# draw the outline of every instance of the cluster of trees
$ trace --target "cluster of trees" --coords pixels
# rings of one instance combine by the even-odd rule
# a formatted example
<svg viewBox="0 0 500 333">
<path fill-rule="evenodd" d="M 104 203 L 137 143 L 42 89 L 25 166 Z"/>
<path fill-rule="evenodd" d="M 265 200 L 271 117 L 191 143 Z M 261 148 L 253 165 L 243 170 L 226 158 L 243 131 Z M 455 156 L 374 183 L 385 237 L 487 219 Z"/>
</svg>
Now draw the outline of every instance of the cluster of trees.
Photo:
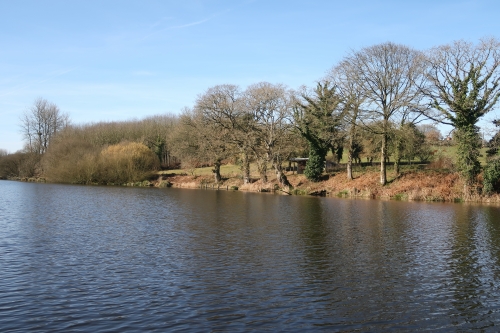
<svg viewBox="0 0 500 333">
<path fill-rule="evenodd" d="M 400 144 L 407 140 L 404 136 L 413 125 L 426 118 L 453 126 L 457 143 L 458 168 L 467 185 L 465 191 L 469 192 L 475 184 L 480 171 L 479 156 L 480 140 L 477 121 L 495 106 L 500 95 L 500 77 L 498 68 L 500 64 L 500 43 L 495 39 L 485 39 L 476 44 L 460 41 L 434 48 L 427 52 L 422 52 L 400 45 L 389 43 L 372 46 L 350 54 L 333 69 L 329 79 L 337 85 L 353 131 L 363 127 L 370 130 L 380 138 L 380 184 L 386 184 L 385 162 L 388 152 L 387 147 L 391 140 L 394 147 L 395 173 L 399 174 L 398 163 L 402 152 Z"/>
<path fill-rule="evenodd" d="M 31 149 L 30 141 L 26 139 L 26 146 L 22 151 L 0 157 L 0 176 L 4 178 L 15 177 L 33 177 L 42 176 L 57 182 L 90 184 L 95 183 L 122 183 L 140 181 L 148 178 L 152 171 L 158 170 L 161 165 L 165 166 L 177 164 L 178 160 L 172 153 L 172 149 L 169 145 L 172 130 L 177 122 L 177 117 L 170 115 L 153 116 L 142 120 L 135 120 L 120 122 L 104 122 L 81 125 L 70 124 L 66 115 L 62 115 L 66 121 L 65 126 L 54 130 L 45 150 Z M 31 108 L 22 118 L 30 118 Z M 48 124 L 40 124 L 41 127 Z"/>
<path fill-rule="evenodd" d="M 172 144 L 182 161 L 198 166 L 205 164 L 212 165 L 216 183 L 221 180 L 220 167 L 222 161 L 231 158 L 240 162 L 244 182 L 250 182 L 250 162 L 255 161 L 263 182 L 267 181 L 268 167 L 272 167 L 280 184 L 284 187 L 290 186 L 283 170 L 284 163 L 292 157 L 308 155 L 305 173 L 308 178 L 315 181 L 319 180 L 324 170 L 326 156 L 330 151 L 338 162 L 342 158 L 344 147 L 348 147 L 348 177 L 352 179 L 352 166 L 355 161 L 360 162 L 362 155 L 371 161 L 384 150 L 384 178 L 385 176 L 385 163 L 391 153 L 395 157 L 396 164 L 405 159 L 410 161 L 418 157 L 422 160 L 427 160 L 430 156 L 430 149 L 425 140 L 426 136 L 415 124 L 420 113 L 412 119 L 407 112 L 399 124 L 388 118 L 382 127 L 380 120 L 372 116 L 368 117 L 359 100 L 347 99 L 341 93 L 347 94 L 349 87 L 342 85 L 340 81 L 328 81 L 335 78 L 330 76 L 311 90 L 304 88 L 299 91 L 293 91 L 280 84 L 260 83 L 249 86 L 245 91 L 234 85 L 221 85 L 212 87 L 199 96 L 193 108 L 184 110 L 174 136 L 177 141 Z M 428 132 L 434 134 L 439 132 L 433 125 L 426 125 Z M 385 141 L 381 139 L 380 133 L 385 133 Z M 380 132 L 381 126 L 385 132 Z"/>
<path fill-rule="evenodd" d="M 283 169 L 284 162 L 291 157 L 309 155 L 305 172 L 308 178 L 315 181 L 320 179 L 329 151 L 339 160 L 345 150 L 347 157 L 347 177 L 352 178 L 352 166 L 363 157 L 380 162 L 380 184 L 387 184 L 387 161 L 392 158 L 395 174 L 399 174 L 401 160 L 428 159 L 431 154 L 426 142 L 440 141 L 440 134 L 433 125 L 419 123 L 425 120 L 453 125 L 458 148 L 457 165 L 466 185 L 465 191 L 469 193 L 475 187 L 481 167 L 478 160 L 480 144 L 478 121 L 495 106 L 500 96 L 500 44 L 494 37 L 475 43 L 459 41 L 422 52 L 403 45 L 388 42 L 350 52 L 312 89 L 303 88 L 294 91 L 280 84 L 258 83 L 243 89 L 234 85 L 220 85 L 212 87 L 198 97 L 193 108 L 187 108 L 178 116 L 158 116 L 139 121 L 116 123 L 102 123 L 79 126 L 69 125 L 67 116 L 61 113 L 55 105 L 39 99 L 21 121 L 26 140 L 26 151 L 36 157 L 32 164 L 54 178 L 62 174 L 60 161 L 64 155 L 75 165 L 87 155 L 90 165 L 101 165 L 95 159 L 112 151 L 123 151 L 124 142 L 141 144 L 157 157 L 157 163 L 170 164 L 172 159 L 179 159 L 185 167 L 212 166 L 216 183 L 221 181 L 220 166 L 228 158 L 240 163 L 244 182 L 250 182 L 250 162 L 257 165 L 262 180 L 266 183 L 268 168 L 272 167 L 281 186 L 290 186 Z M 73 177 L 80 182 L 95 182 L 95 176 Z M 29 172 L 35 173 L 40 170 L 25 168 Z M 102 177 L 113 177 L 101 171 Z M 158 165 L 147 164 L 154 169 Z"/>
<path fill-rule="evenodd" d="M 30 109 L 25 112 L 21 118 L 21 125 L 22 133 L 26 143 L 23 151 L 12 154 L 3 153 L 0 157 L 0 178 L 23 175 L 28 177 L 40 173 L 40 164 L 41 156 L 47 151 L 49 144 L 56 133 L 63 129 L 69 125 L 69 118 L 67 114 L 61 112 L 55 104 L 51 103 L 44 99 L 38 98 Z"/>
<path fill-rule="evenodd" d="M 179 157 L 184 161 L 189 160 L 195 163 L 208 163 L 213 166 L 213 171 L 216 183 L 221 180 L 220 167 L 223 160 L 232 158 L 240 163 L 243 173 L 244 183 L 250 182 L 250 162 L 255 161 L 263 181 L 267 182 L 267 170 L 269 166 L 273 168 L 280 183 L 284 186 L 290 185 L 283 171 L 283 162 L 303 145 L 293 128 L 292 110 L 294 105 L 293 94 L 282 85 L 262 82 L 248 87 L 244 92 L 236 85 L 221 85 L 210 88 L 203 94 L 199 96 L 193 109 L 186 109 L 180 117 L 175 146 Z"/>
<path fill-rule="evenodd" d="M 367 151 L 366 137 L 372 140 L 371 153 L 378 150 L 380 165 L 380 182 L 383 186 L 387 181 L 386 162 L 392 154 L 395 173 L 399 174 L 399 166 L 402 158 L 412 159 L 416 154 L 415 148 L 421 146 L 422 136 L 416 125 L 424 119 L 453 125 L 458 147 L 458 168 L 466 184 L 465 192 L 471 192 L 480 171 L 479 156 L 480 140 L 477 121 L 495 106 L 500 95 L 500 79 L 498 68 L 500 64 L 500 43 L 495 39 L 485 39 L 476 44 L 459 41 L 423 52 L 399 44 L 385 43 L 350 52 L 313 90 L 288 91 L 281 86 L 260 83 L 242 92 L 238 87 L 229 85 L 212 87 L 199 97 L 194 108 L 184 114 L 184 123 L 189 125 L 196 134 L 185 153 L 192 155 L 203 151 L 211 155 L 217 182 L 220 161 L 234 149 L 242 155 L 246 179 L 248 175 L 249 155 L 260 165 L 272 164 L 281 184 L 287 185 L 286 177 L 282 177 L 281 163 L 290 152 L 290 142 L 299 142 L 298 134 L 307 145 L 309 156 L 306 169 L 307 178 L 319 180 L 328 151 L 339 155 L 346 147 L 348 177 L 352 179 L 352 164 L 361 150 Z M 292 143 L 291 147 L 300 147 L 298 143 Z"/>
</svg>

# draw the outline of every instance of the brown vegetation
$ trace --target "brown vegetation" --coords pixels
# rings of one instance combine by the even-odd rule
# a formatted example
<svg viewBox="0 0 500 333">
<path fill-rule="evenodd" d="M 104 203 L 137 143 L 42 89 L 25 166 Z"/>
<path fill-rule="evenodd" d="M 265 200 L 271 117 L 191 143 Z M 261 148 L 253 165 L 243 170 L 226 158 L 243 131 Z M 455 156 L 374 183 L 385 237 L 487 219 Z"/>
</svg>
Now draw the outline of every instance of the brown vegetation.
<svg viewBox="0 0 500 333">
<path fill-rule="evenodd" d="M 70 140 L 61 140 L 51 146 L 44 159 L 44 165 L 46 170 L 44 174 L 48 181 L 83 184 L 122 184 L 132 182 L 137 182 L 149 178 L 154 171 L 159 169 L 159 161 L 157 157 L 148 147 L 140 143 L 132 142 L 123 142 L 119 144 L 105 147 L 101 150 L 88 143 L 81 141 L 73 142 Z"/>
<path fill-rule="evenodd" d="M 388 184 L 384 186 L 379 183 L 379 173 L 374 169 L 357 173 L 352 181 L 346 177 L 346 170 L 330 175 L 325 175 L 322 181 L 316 182 L 309 181 L 304 175 L 288 174 L 287 177 L 294 188 L 289 192 L 281 191 L 277 180 L 273 179 L 267 183 L 262 183 L 259 179 L 244 185 L 241 177 L 232 177 L 226 178 L 219 184 L 213 183 L 213 177 L 208 176 L 193 176 L 185 174 L 168 174 L 159 177 L 165 181 L 168 181 L 172 187 L 187 188 L 230 189 L 235 186 L 244 191 L 265 192 L 276 191 L 283 194 L 318 195 L 359 198 L 429 201 L 460 202 L 466 201 L 483 202 L 500 202 L 500 196 L 496 194 L 491 196 L 482 196 L 478 194 L 467 198 L 463 198 L 463 182 L 458 173 L 454 172 L 425 169 L 420 170 L 404 171 L 399 177 L 389 180 Z"/>
</svg>

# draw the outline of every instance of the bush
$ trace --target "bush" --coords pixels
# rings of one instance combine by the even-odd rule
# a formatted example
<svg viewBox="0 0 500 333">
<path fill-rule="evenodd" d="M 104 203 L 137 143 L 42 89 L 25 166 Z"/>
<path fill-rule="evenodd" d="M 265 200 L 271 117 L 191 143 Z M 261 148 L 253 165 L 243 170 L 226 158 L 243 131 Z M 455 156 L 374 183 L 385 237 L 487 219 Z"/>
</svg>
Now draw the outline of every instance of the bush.
<svg viewBox="0 0 500 333">
<path fill-rule="evenodd" d="M 423 164 L 424 163 L 425 163 L 433 161 L 434 157 L 434 152 L 430 146 L 426 144 L 424 144 L 418 149 L 417 156 Z"/>
<path fill-rule="evenodd" d="M 43 158 L 44 174 L 49 181 L 56 182 L 82 184 L 90 184 L 98 182 L 99 175 L 98 173 L 99 161 L 98 157 L 100 149 L 93 146 L 87 141 L 77 138 L 65 137 L 67 138 L 58 138 L 52 142 Z"/>
<path fill-rule="evenodd" d="M 489 159 L 490 158 L 498 154 L 498 148 L 496 147 L 491 147 L 486 150 L 486 155 Z"/>
<path fill-rule="evenodd" d="M 20 176 L 20 171 L 21 167 L 26 154 L 18 152 L 19 153 L 9 154 L 0 157 L 0 179 L 4 179 L 18 177 Z"/>
<path fill-rule="evenodd" d="M 103 149 L 96 147 L 87 141 L 77 138 L 62 138 L 52 143 L 44 157 L 43 163 L 46 177 L 51 181 L 56 182 L 83 184 L 92 184 L 96 183 L 103 184 L 120 184 L 143 181 L 149 177 L 151 171 L 159 169 L 159 160 L 151 150 L 143 144 L 132 142 L 127 142 L 109 146 Z"/>
<path fill-rule="evenodd" d="M 306 169 L 305 167 L 304 173 L 307 178 L 308 179 L 312 181 L 319 181 L 322 174 L 325 163 L 325 159 L 314 149 L 310 148 L 309 158 L 306 164 Z"/>
<path fill-rule="evenodd" d="M 490 159 L 487 164 L 484 170 L 483 177 L 483 194 L 490 194 L 499 190 L 500 170 L 500 157 L 495 157 L 497 158 Z"/>
<path fill-rule="evenodd" d="M 134 142 L 126 142 L 110 146 L 102 150 L 100 157 L 100 172 L 102 181 L 108 183 L 120 184 L 128 182 L 135 182 L 144 180 L 150 175 L 151 171 L 158 170 L 159 166 L 159 161 L 156 155 L 146 146 L 142 144 Z"/>
</svg>

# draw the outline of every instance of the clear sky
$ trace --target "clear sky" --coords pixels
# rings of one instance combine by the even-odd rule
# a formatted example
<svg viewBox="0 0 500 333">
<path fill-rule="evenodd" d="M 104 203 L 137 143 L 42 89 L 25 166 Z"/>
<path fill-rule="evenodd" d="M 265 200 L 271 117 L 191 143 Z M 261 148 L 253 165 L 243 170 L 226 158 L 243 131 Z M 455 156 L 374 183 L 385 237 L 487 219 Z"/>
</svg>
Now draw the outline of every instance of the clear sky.
<svg viewBox="0 0 500 333">
<path fill-rule="evenodd" d="M 0 0 L 0 148 L 13 152 L 23 147 L 19 118 L 39 96 L 57 104 L 62 111 L 68 113 L 73 123 L 125 120 L 167 113 L 179 113 L 183 107 L 192 107 L 197 96 L 210 87 L 219 84 L 236 84 L 242 87 L 262 81 L 282 83 L 294 89 L 302 85 L 312 86 L 349 51 L 388 41 L 405 44 L 422 50 L 459 39 L 474 41 L 486 36 L 500 37 L 500 0 L 364 0 L 360 1 L 252 0 L 205 1 L 177 0 L 106 1 Z M 495 110 L 490 118 L 498 116 Z"/>
</svg>

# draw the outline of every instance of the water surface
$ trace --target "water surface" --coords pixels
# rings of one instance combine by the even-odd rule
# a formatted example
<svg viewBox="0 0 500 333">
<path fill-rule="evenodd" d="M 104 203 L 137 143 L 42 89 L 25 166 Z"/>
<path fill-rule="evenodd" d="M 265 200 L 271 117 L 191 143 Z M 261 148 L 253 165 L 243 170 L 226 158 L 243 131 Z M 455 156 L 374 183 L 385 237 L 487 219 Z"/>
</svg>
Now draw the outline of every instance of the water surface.
<svg viewBox="0 0 500 333">
<path fill-rule="evenodd" d="M 488 206 L 303 197 L 224 191 L 76 186 L 0 181 L 0 332 L 44 331 L 48 332 L 217 331 L 309 331 L 373 331 L 498 331 L 500 320 L 500 207 Z"/>
</svg>

